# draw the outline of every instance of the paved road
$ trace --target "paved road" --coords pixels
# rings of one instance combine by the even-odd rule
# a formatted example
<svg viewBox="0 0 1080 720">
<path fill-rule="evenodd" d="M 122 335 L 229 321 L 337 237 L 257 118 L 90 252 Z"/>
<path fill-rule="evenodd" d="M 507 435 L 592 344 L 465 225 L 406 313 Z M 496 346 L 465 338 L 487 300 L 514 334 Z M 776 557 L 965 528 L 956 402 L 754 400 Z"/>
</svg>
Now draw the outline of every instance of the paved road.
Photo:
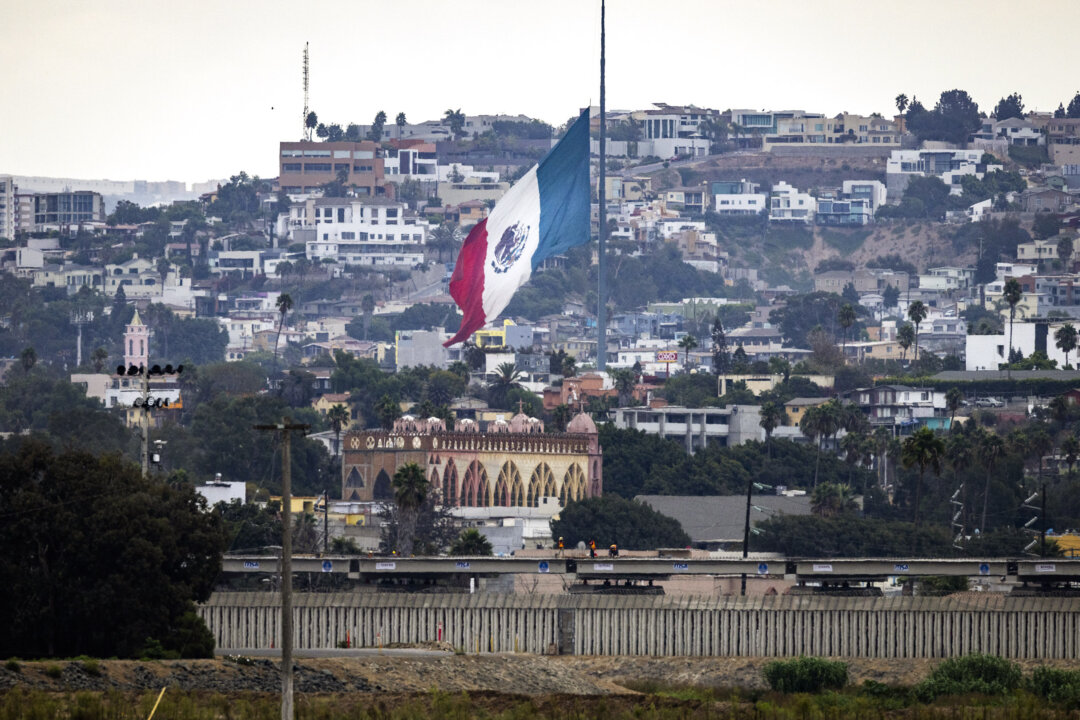
<svg viewBox="0 0 1080 720">
<path fill-rule="evenodd" d="M 366 657 L 371 656 L 406 657 L 440 657 L 454 654 L 448 651 L 444 651 L 415 648 L 387 648 L 381 650 L 377 648 L 335 648 L 331 649 L 294 649 L 294 658 Z M 237 649 L 219 648 L 214 652 L 218 656 L 238 655 L 252 657 L 281 658 L 281 648 L 273 649 L 241 648 Z"/>
</svg>

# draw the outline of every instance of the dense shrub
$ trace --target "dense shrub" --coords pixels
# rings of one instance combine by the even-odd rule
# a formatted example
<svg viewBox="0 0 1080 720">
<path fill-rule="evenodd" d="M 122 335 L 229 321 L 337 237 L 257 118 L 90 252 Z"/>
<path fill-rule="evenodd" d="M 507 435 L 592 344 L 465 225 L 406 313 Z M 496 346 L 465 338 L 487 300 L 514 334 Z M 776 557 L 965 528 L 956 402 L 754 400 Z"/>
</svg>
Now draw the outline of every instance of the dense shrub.
<svg viewBox="0 0 1080 720">
<path fill-rule="evenodd" d="M 1051 702 L 1065 704 L 1072 709 L 1080 706 L 1080 671 L 1059 669 L 1047 667 L 1040 667 L 1035 669 L 1028 683 L 1029 690 L 1034 694 Z"/>
<path fill-rule="evenodd" d="M 778 692 L 791 693 L 801 692 L 814 693 L 827 689 L 837 690 L 844 687 L 848 680 L 848 669 L 845 663 L 801 656 L 791 660 L 770 662 L 763 668 L 763 676 L 770 688 Z"/>
<path fill-rule="evenodd" d="M 1019 666 L 1001 657 L 986 655 L 975 654 L 947 660 L 933 670 L 930 676 L 916 686 L 915 691 L 920 701 L 928 702 L 942 695 L 957 695 L 971 693 L 979 693 L 989 695 L 999 695 L 1008 693 L 1020 687 L 1022 683 L 1022 676 Z"/>
</svg>

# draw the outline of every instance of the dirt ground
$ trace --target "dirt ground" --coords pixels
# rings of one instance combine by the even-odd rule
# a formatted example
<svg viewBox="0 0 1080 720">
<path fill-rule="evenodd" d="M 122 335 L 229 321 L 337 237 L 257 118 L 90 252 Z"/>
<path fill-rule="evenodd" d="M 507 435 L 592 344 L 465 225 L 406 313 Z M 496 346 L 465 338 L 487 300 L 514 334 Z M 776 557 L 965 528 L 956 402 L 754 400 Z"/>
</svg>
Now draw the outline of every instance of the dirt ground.
<svg viewBox="0 0 1080 720">
<path fill-rule="evenodd" d="M 667 686 L 762 689 L 761 669 L 771 658 L 641 657 L 554 657 L 519 654 L 463 655 L 446 654 L 403 657 L 383 655 L 342 658 L 301 659 L 296 662 L 296 687 L 298 693 L 368 692 L 390 694 L 415 694 L 437 689 L 443 692 L 493 693 L 534 696 L 555 694 L 585 696 L 626 694 L 645 683 Z M 159 661 L 48 661 L 19 663 L 19 667 L 0 666 L 0 691 L 17 687 L 56 691 L 95 690 L 146 690 L 169 686 L 184 690 L 227 692 L 275 692 L 279 687 L 279 666 L 277 660 L 250 658 L 240 660 L 221 658 L 210 660 Z M 892 685 L 913 685 L 926 676 L 937 660 L 889 660 L 849 658 L 847 662 L 853 684 L 869 679 Z M 1028 671 L 1039 665 L 1052 664 L 1059 667 L 1080 668 L 1080 662 L 1025 661 L 1020 664 Z"/>
</svg>

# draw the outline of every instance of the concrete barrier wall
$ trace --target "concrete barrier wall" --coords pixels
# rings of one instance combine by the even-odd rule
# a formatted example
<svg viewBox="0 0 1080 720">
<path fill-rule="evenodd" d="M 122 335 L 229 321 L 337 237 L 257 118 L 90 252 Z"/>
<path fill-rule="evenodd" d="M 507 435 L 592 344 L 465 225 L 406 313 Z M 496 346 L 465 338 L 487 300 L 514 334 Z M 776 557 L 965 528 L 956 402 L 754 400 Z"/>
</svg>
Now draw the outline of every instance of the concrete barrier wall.
<svg viewBox="0 0 1080 720">
<path fill-rule="evenodd" d="M 616 596 L 428 595 L 352 593 L 296 594 L 294 616 L 296 648 L 333 648 L 348 635 L 354 647 L 437 641 L 441 624 L 443 640 L 467 652 L 559 652 L 590 655 L 814 656 L 904 658 L 940 658 L 979 652 L 1014 658 L 1080 658 L 1080 603 L 1064 598 L 1009 598 L 1001 595 L 977 594 L 944 598 L 826 598 L 782 596 L 762 598 L 683 598 Z M 280 595 L 273 593 L 218 593 L 198 610 L 215 636 L 219 650 L 279 647 Z"/>
</svg>

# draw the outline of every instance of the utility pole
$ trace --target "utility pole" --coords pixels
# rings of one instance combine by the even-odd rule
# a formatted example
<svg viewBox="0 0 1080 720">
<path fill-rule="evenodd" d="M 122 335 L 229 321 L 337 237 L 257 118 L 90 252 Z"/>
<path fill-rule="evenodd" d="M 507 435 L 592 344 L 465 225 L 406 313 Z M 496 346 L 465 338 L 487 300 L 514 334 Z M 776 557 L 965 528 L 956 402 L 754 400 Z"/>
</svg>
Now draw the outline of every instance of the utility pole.
<svg viewBox="0 0 1080 720">
<path fill-rule="evenodd" d="M 748 550 L 750 535 L 750 516 L 751 512 L 753 483 L 752 478 L 748 478 L 747 487 L 743 543 L 742 556 L 744 560 L 748 558 Z M 740 592 L 740 596 L 746 596 L 747 573 L 741 573 Z"/>
<path fill-rule="evenodd" d="M 598 218 L 598 282 L 597 335 L 598 339 L 597 368 L 601 373 L 606 370 L 606 298 L 605 294 L 606 254 L 606 150 L 605 146 L 606 134 L 605 79 L 605 44 L 606 40 L 605 25 L 606 3 L 602 0 L 601 5 L 600 83 L 599 171 L 598 194 L 599 211 Z"/>
<path fill-rule="evenodd" d="M 282 549 L 281 572 L 281 641 L 282 659 L 281 663 L 282 685 L 282 720 L 294 720 L 292 654 L 293 637 L 291 592 L 292 588 L 291 566 L 292 554 L 291 478 L 291 462 L 290 431 L 308 431 L 309 425 L 291 423 L 291 418 L 285 417 L 280 423 L 272 425 L 256 425 L 255 429 L 282 433 Z"/>
<path fill-rule="evenodd" d="M 142 415 L 143 413 L 142 422 L 143 427 L 141 455 L 142 463 L 142 473 L 144 478 L 149 477 L 149 437 L 150 423 L 149 419 L 150 415 L 149 410 L 149 382 L 150 368 L 144 368 L 142 374 Z"/>
<path fill-rule="evenodd" d="M 324 490 L 324 526 L 323 549 L 324 555 L 328 553 L 328 490 Z"/>
</svg>

